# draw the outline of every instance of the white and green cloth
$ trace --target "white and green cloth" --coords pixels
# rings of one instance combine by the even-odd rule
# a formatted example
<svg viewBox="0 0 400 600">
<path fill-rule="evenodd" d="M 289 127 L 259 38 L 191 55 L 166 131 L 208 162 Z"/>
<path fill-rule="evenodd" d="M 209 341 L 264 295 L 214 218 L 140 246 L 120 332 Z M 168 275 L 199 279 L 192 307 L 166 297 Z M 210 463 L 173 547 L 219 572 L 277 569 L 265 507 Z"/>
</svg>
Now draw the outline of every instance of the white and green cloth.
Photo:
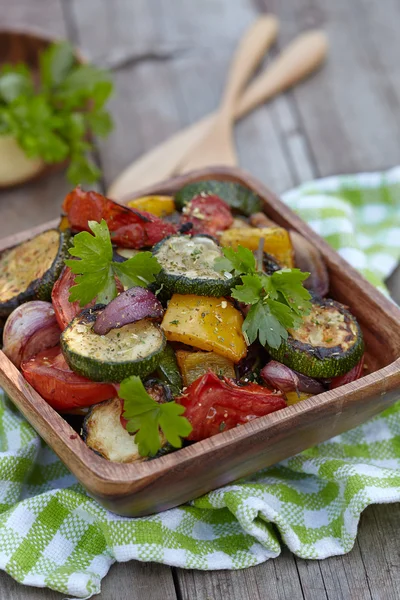
<svg viewBox="0 0 400 600">
<path fill-rule="evenodd" d="M 0 397 L 0 567 L 23 584 L 51 587 L 71 596 L 88 597 L 99 592 L 101 580 L 113 562 L 131 560 L 154 561 L 185 568 L 206 569 L 237 569 L 250 566 L 278 556 L 281 550 L 280 539 L 299 557 L 317 559 L 348 552 L 354 544 L 360 514 L 369 504 L 400 501 L 400 402 L 364 425 L 250 477 L 210 493 L 184 506 L 150 517 L 131 519 L 119 517 L 106 511 L 88 496 L 52 451 L 43 444 L 35 432 L 6 398 Z M 350 262 L 384 290 L 383 281 L 397 264 L 400 254 L 400 167 L 383 174 L 365 174 L 330 178 L 304 185 L 284 196 L 284 200 Z"/>
</svg>

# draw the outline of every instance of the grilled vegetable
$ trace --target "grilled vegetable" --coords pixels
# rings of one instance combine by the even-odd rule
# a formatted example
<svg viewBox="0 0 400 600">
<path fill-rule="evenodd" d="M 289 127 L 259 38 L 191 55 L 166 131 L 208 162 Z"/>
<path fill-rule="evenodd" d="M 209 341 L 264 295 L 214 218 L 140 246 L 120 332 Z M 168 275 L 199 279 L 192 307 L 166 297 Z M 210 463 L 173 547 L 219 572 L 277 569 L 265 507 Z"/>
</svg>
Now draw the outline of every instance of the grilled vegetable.
<svg viewBox="0 0 400 600">
<path fill-rule="evenodd" d="M 41 352 L 29 360 L 22 363 L 21 368 L 24 377 L 41 396 L 56 410 L 64 413 L 78 408 L 87 407 L 113 397 L 116 393 L 113 384 L 95 382 L 77 374 L 71 370 L 65 360 L 60 347 L 56 346 Z"/>
<path fill-rule="evenodd" d="M 160 380 L 155 378 L 152 378 L 147 380 L 144 384 L 144 386 L 147 392 L 156 402 L 161 403 L 169 402 L 173 400 L 172 392 L 170 386 Z"/>
<path fill-rule="evenodd" d="M 231 211 L 228 205 L 217 196 L 207 196 L 197 195 L 188 204 L 183 207 L 181 219 L 181 224 L 190 223 L 192 224 L 191 234 L 207 234 L 213 236 L 217 236 L 218 234 L 232 225 L 233 219 Z"/>
<path fill-rule="evenodd" d="M 140 250 L 129 248 L 117 247 L 113 249 L 113 261 L 118 262 L 124 262 L 133 256 L 135 256 Z"/>
<path fill-rule="evenodd" d="M 226 181 L 210 180 L 204 180 L 188 184 L 179 190 L 175 196 L 175 203 L 179 211 L 196 196 L 200 194 L 204 196 L 211 195 L 217 196 L 223 200 L 234 210 L 247 216 L 252 214 L 261 210 L 262 206 L 260 198 L 252 191 L 248 188 L 240 184 Z"/>
<path fill-rule="evenodd" d="M 265 252 L 263 252 L 263 256 L 262 265 L 263 271 L 269 275 L 281 269 L 282 267 L 274 257 L 269 254 Z"/>
<path fill-rule="evenodd" d="M 130 208 L 136 209 L 140 210 L 145 211 L 158 217 L 164 217 L 171 214 L 175 213 L 175 203 L 173 197 L 169 196 L 146 196 L 137 198 L 126 203 Z"/>
<path fill-rule="evenodd" d="M 93 407 L 85 419 L 83 425 L 82 436 L 87 445 L 93 450 L 108 460 L 122 463 L 141 462 L 147 459 L 139 454 L 139 450 L 134 440 L 134 436 L 129 433 L 123 426 L 121 422 L 122 406 L 122 402 L 117 396 Z"/>
<path fill-rule="evenodd" d="M 215 241 L 205 235 L 190 236 L 172 236 L 160 242 L 153 250 L 153 254 L 157 259 L 162 268 L 156 277 L 157 284 L 163 286 L 166 293 L 192 294 L 208 296 L 222 296 L 229 295 L 232 286 L 236 281 L 231 274 L 216 271 L 213 266 L 216 258 L 222 256 L 222 251 Z"/>
<path fill-rule="evenodd" d="M 330 299 L 313 299 L 311 313 L 303 318 L 302 324 L 296 330 L 289 330 L 289 336 L 287 340 L 283 340 L 279 348 L 268 348 L 271 355 L 274 359 L 305 375 L 316 378 L 329 378 L 344 374 L 353 368 L 359 361 L 364 351 L 364 346 L 362 333 L 356 319 L 342 304 Z"/>
<path fill-rule="evenodd" d="M 119 295 L 107 305 L 103 311 L 98 316 L 94 325 L 93 330 L 96 334 L 103 335 L 107 334 L 110 330 L 120 328 L 130 323 L 134 323 L 143 319 L 161 319 L 163 315 L 164 311 L 162 306 L 153 293 L 147 289 L 140 287 L 132 287 Z"/>
<path fill-rule="evenodd" d="M 259 245 L 260 239 L 264 238 L 264 251 L 270 254 L 284 267 L 293 268 L 293 251 L 288 231 L 280 227 L 269 227 L 267 228 L 254 228 L 250 229 L 244 228 L 234 229 L 230 229 L 223 232 L 220 238 L 220 242 L 222 246 L 229 246 L 235 249 L 240 245 L 253 251 L 257 250 Z"/>
<path fill-rule="evenodd" d="M 296 404 L 302 401 L 307 399 L 313 395 L 302 392 L 298 392 L 292 391 L 293 392 L 289 392 L 285 393 L 287 404 L 289 406 Z"/>
<path fill-rule="evenodd" d="M 172 392 L 173 396 L 179 395 L 182 388 L 182 380 L 173 348 L 167 343 L 166 347 L 161 356 L 159 364 L 156 373 L 157 377 L 168 384 Z"/>
<path fill-rule="evenodd" d="M 286 394 L 292 392 L 297 393 L 302 392 L 311 395 L 319 394 L 325 391 L 325 387 L 319 381 L 297 372 L 278 362 L 274 361 L 270 361 L 261 371 L 260 374 L 263 380 L 270 386 L 281 391 Z"/>
<path fill-rule="evenodd" d="M 61 346 L 67 362 L 73 371 L 95 381 L 121 381 L 131 375 L 136 375 L 144 377 L 154 371 L 157 367 L 166 344 L 165 337 L 161 329 L 153 322 L 145 320 L 123 326 L 119 329 L 113 329 L 105 335 L 97 335 L 93 329 L 96 319 L 103 309 L 103 305 L 98 305 L 92 309 L 85 309 L 76 317 L 64 331 L 61 337 Z"/>
<path fill-rule="evenodd" d="M 74 231 L 90 231 L 88 222 L 93 220 L 99 223 L 104 219 L 109 227 L 113 243 L 128 248 L 138 249 L 152 246 L 168 235 L 176 233 L 176 226 L 146 212 L 133 209 L 115 202 L 94 191 L 86 192 L 77 187 L 65 197 L 63 208 Z"/>
<path fill-rule="evenodd" d="M 258 228 L 274 227 L 278 227 L 278 224 L 269 218 L 268 218 L 266 214 L 262 212 L 257 212 L 259 213 L 252 214 L 249 219 L 249 222 L 251 226 Z"/>
<path fill-rule="evenodd" d="M 305 287 L 317 295 L 322 297 L 326 296 L 329 290 L 329 277 L 327 269 L 319 250 L 304 237 L 295 231 L 290 231 L 290 237 L 293 245 L 295 264 L 302 271 L 311 273 L 304 283 Z"/>
<path fill-rule="evenodd" d="M 176 353 L 177 360 L 183 379 L 184 385 L 188 386 L 201 376 L 210 371 L 220 377 L 235 378 L 235 372 L 234 363 L 229 359 L 219 355 L 214 352 L 192 352 L 179 349 Z"/>
<path fill-rule="evenodd" d="M 175 400 L 186 408 L 184 415 L 189 421 L 193 428 L 187 439 L 197 441 L 210 437 L 220 432 L 225 431 L 246 423 L 256 418 L 286 407 L 286 402 L 281 393 L 275 393 L 266 388 L 254 383 L 243 386 L 239 386 L 233 381 L 225 378 L 221 380 L 213 373 L 209 372 L 190 385 L 182 396 Z"/>
<path fill-rule="evenodd" d="M 344 375 L 332 378 L 329 384 L 329 389 L 334 389 L 341 386 L 354 381 L 355 381 L 364 375 L 364 357 L 363 355 L 358 364 L 352 369 L 346 373 Z"/>
<path fill-rule="evenodd" d="M 82 310 L 79 301 L 71 302 L 69 300 L 71 287 L 75 285 L 75 276 L 69 268 L 65 266 L 63 270 L 52 288 L 51 298 L 57 321 L 61 330 L 64 330 L 76 315 Z M 94 306 L 95 302 L 93 300 L 86 308 L 90 306 Z"/>
<path fill-rule="evenodd" d="M 245 356 L 247 351 L 246 343 L 242 331 L 243 318 L 241 313 L 235 308 L 231 302 L 221 298 L 174 294 L 169 303 L 161 325 L 169 341 L 176 341 L 205 350 L 209 350 L 226 357 L 235 363 Z"/>
<path fill-rule="evenodd" d="M 243 228 L 251 229 L 252 227 L 246 219 L 242 217 L 235 217 L 232 223 L 230 228 L 234 229 L 238 229 Z"/>
<path fill-rule="evenodd" d="M 3 340 L 4 345 L 3 351 L 13 363 L 16 367 L 20 367 L 21 362 L 29 359 L 43 350 L 50 348 L 58 344 L 61 332 L 56 319 L 53 307 L 50 303 L 42 301 L 32 301 L 23 304 L 15 309 L 9 316 L 5 324 Z"/>
<path fill-rule="evenodd" d="M 63 261 L 67 254 L 69 234 L 55 229 L 51 229 L 40 234 L 31 239 L 3 252 L 0 257 L 0 317 L 6 317 L 19 305 L 32 299 L 50 300 L 52 288 L 64 265 Z"/>
</svg>

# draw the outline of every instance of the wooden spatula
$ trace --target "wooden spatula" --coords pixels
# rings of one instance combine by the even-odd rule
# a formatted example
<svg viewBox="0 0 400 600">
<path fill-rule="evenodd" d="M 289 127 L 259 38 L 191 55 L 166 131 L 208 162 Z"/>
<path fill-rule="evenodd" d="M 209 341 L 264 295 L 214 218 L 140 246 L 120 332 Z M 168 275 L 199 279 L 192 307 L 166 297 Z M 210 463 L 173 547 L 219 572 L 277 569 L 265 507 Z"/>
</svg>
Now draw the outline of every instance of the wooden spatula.
<svg viewBox="0 0 400 600">
<path fill-rule="evenodd" d="M 257 21 L 246 33 L 242 39 L 234 56 L 229 72 L 227 81 L 220 106 L 216 114 L 212 126 L 202 139 L 185 157 L 176 170 L 177 174 L 214 164 L 222 164 L 233 165 L 237 164 L 237 159 L 232 128 L 234 121 L 234 112 L 240 96 L 255 67 L 260 61 L 266 50 L 260 55 L 264 33 L 263 22 Z"/>
<path fill-rule="evenodd" d="M 240 118 L 275 95 L 294 85 L 319 67 L 326 57 L 328 46 L 326 35 L 321 31 L 315 30 L 304 33 L 294 40 L 275 60 L 271 61 L 269 67 L 254 79 L 246 89 L 235 108 L 234 115 L 236 119 Z M 145 154 L 125 169 L 112 184 L 108 191 L 108 196 L 121 201 L 128 200 L 135 191 L 167 178 L 174 174 L 179 166 L 190 151 L 208 132 L 213 124 L 216 113 L 212 113 L 181 131 Z"/>
</svg>

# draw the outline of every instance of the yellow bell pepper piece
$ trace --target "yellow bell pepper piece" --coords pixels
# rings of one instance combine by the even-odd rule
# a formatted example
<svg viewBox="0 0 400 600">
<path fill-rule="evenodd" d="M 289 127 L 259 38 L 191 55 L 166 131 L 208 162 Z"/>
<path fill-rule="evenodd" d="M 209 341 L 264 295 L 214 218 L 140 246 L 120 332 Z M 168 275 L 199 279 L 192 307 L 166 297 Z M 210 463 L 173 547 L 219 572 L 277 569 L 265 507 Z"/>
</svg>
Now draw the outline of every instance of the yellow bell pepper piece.
<svg viewBox="0 0 400 600">
<path fill-rule="evenodd" d="M 224 231 L 220 237 L 220 242 L 222 246 L 230 246 L 236 249 L 240 245 L 253 251 L 257 250 L 260 238 L 264 238 L 264 251 L 272 255 L 284 267 L 292 268 L 294 265 L 293 254 L 293 250 L 289 234 L 286 229 L 279 227 L 270 227 L 266 228 L 249 228 L 229 229 Z"/>
<path fill-rule="evenodd" d="M 171 214 L 175 212 L 175 205 L 174 198 L 170 196 L 145 196 L 130 201 L 126 204 L 131 208 L 145 211 L 150 213 L 158 217 L 164 217 Z"/>
<path fill-rule="evenodd" d="M 70 224 L 67 216 L 63 215 L 65 216 L 62 216 L 58 225 L 58 229 L 62 232 L 66 231 L 66 230 L 70 229 Z"/>
<path fill-rule="evenodd" d="M 168 341 L 180 342 L 204 350 L 212 351 L 231 360 L 235 363 L 240 361 L 247 353 L 247 346 L 242 332 L 243 316 L 233 305 L 232 303 L 224 298 L 219 298 L 202 296 L 174 294 L 170 300 L 161 325 Z"/>
<path fill-rule="evenodd" d="M 295 391 L 292 392 L 289 392 L 285 393 L 285 395 L 287 402 L 288 406 L 291 405 L 295 404 L 304 400 L 312 396 L 309 394 L 301 392 L 298 393 Z"/>
<path fill-rule="evenodd" d="M 235 378 L 235 371 L 233 362 L 229 359 L 214 352 L 204 352 L 200 351 L 194 352 L 179 349 L 176 353 L 176 358 L 182 377 L 184 385 L 188 386 L 194 381 L 209 371 L 215 372 L 218 376 L 224 376 L 230 378 Z"/>
</svg>

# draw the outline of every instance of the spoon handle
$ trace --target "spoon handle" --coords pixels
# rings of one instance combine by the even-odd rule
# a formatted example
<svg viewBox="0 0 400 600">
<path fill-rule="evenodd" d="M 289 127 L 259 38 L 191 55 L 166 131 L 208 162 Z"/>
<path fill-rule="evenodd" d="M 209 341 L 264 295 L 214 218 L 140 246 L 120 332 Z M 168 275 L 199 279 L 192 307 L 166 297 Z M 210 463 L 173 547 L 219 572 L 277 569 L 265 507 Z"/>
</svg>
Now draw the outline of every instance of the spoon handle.
<svg viewBox="0 0 400 600">
<path fill-rule="evenodd" d="M 263 15 L 256 20 L 245 33 L 241 39 L 228 72 L 228 76 L 219 110 L 219 112 L 227 111 L 233 112 L 235 106 L 244 87 L 260 63 L 269 48 L 275 40 L 278 32 L 278 20 L 275 16 L 269 15 Z"/>
<path fill-rule="evenodd" d="M 328 47 L 327 37 L 322 30 L 313 30 L 304 33 L 296 38 L 270 63 L 269 67 L 254 79 L 245 90 L 237 105 L 234 114 L 235 118 L 239 118 L 279 93 L 293 86 L 317 69 L 326 58 Z"/>
</svg>

